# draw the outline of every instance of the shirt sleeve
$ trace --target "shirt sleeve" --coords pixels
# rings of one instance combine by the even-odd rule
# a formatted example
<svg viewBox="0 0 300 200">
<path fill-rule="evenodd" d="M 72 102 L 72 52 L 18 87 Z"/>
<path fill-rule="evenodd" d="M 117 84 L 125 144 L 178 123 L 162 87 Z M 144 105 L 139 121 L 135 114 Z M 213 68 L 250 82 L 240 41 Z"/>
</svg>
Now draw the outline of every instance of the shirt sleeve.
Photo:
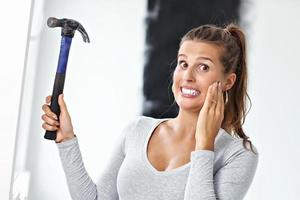
<svg viewBox="0 0 300 200">
<path fill-rule="evenodd" d="M 258 160 L 258 155 L 249 150 L 245 149 L 240 142 L 234 142 L 232 149 L 228 152 L 229 156 L 224 156 L 226 160 L 224 165 L 214 174 L 213 165 L 214 167 L 214 152 L 207 150 L 200 150 L 191 152 L 191 166 L 185 192 L 184 200 L 197 200 L 201 199 L 210 200 L 242 200 L 247 192 L 250 186 L 256 171 Z"/>
<path fill-rule="evenodd" d="M 77 137 L 74 138 L 65 142 L 59 143 L 57 145 L 59 152 L 62 164 L 65 174 L 70 194 L 73 200 L 118 200 L 117 185 L 117 177 L 119 169 L 124 159 L 125 155 L 125 146 L 126 134 L 132 130 L 134 124 L 131 122 L 124 128 L 117 141 L 116 146 L 113 150 L 109 161 L 101 175 L 96 185 L 92 180 L 85 169 L 80 150 Z"/>
</svg>

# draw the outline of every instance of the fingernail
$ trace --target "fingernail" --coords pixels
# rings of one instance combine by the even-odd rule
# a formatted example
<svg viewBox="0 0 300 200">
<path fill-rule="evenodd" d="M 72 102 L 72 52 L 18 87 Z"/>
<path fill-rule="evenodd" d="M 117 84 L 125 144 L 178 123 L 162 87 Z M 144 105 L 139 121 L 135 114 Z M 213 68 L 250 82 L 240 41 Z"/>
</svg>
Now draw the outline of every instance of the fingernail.
<svg viewBox="0 0 300 200">
<path fill-rule="evenodd" d="M 53 115 L 53 118 L 57 120 L 57 116 L 55 115 Z"/>
</svg>

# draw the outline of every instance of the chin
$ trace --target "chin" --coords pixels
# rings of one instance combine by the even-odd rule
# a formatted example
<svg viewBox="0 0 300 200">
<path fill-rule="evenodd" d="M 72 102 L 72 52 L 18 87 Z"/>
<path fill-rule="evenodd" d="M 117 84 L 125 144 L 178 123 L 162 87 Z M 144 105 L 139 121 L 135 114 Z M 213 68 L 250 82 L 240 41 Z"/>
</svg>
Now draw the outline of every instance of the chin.
<svg viewBox="0 0 300 200">
<path fill-rule="evenodd" d="M 183 102 L 179 101 L 178 103 L 177 101 L 177 105 L 178 105 L 180 110 L 190 111 L 195 112 L 199 112 L 202 108 L 203 104 L 197 104 L 189 102 Z"/>
</svg>

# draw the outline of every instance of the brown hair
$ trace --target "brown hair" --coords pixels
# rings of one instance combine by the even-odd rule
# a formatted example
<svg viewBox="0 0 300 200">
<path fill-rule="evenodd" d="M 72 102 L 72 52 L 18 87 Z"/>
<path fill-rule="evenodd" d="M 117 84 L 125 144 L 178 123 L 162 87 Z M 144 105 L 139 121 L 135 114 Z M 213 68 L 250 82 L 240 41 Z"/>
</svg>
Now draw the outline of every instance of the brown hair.
<svg viewBox="0 0 300 200">
<path fill-rule="evenodd" d="M 220 60 L 224 67 L 224 74 L 235 73 L 236 75 L 236 81 L 232 87 L 232 88 L 228 90 L 228 102 L 225 104 L 224 117 L 221 127 L 236 137 L 242 138 L 244 147 L 247 149 L 246 144 L 249 143 L 252 151 L 254 152 L 252 144 L 248 137 L 243 130 L 242 126 L 245 121 L 245 117 L 247 113 L 246 107 L 247 99 L 249 100 L 250 106 L 249 111 L 251 107 L 251 101 L 249 96 L 247 92 L 247 81 L 248 77 L 247 74 L 246 51 L 245 36 L 241 28 L 236 25 L 232 23 L 223 28 L 212 25 L 206 25 L 200 26 L 191 30 L 183 36 L 181 40 L 180 45 L 185 41 L 190 40 L 201 41 L 211 43 L 221 47 L 222 53 Z M 226 96 L 224 92 L 224 99 Z"/>
</svg>

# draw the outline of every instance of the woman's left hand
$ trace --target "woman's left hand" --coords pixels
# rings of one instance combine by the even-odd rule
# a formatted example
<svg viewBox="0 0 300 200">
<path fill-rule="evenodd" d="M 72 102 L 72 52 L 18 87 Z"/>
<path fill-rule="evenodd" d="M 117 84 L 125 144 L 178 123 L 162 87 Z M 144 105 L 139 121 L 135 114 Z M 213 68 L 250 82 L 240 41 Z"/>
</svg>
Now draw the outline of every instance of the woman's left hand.
<svg viewBox="0 0 300 200">
<path fill-rule="evenodd" d="M 199 114 L 197 124 L 195 137 L 196 139 L 196 143 L 195 150 L 214 150 L 214 142 L 222 123 L 224 116 L 224 103 L 222 91 L 220 82 L 216 82 L 209 86 L 205 100 L 204 104 Z"/>
</svg>

